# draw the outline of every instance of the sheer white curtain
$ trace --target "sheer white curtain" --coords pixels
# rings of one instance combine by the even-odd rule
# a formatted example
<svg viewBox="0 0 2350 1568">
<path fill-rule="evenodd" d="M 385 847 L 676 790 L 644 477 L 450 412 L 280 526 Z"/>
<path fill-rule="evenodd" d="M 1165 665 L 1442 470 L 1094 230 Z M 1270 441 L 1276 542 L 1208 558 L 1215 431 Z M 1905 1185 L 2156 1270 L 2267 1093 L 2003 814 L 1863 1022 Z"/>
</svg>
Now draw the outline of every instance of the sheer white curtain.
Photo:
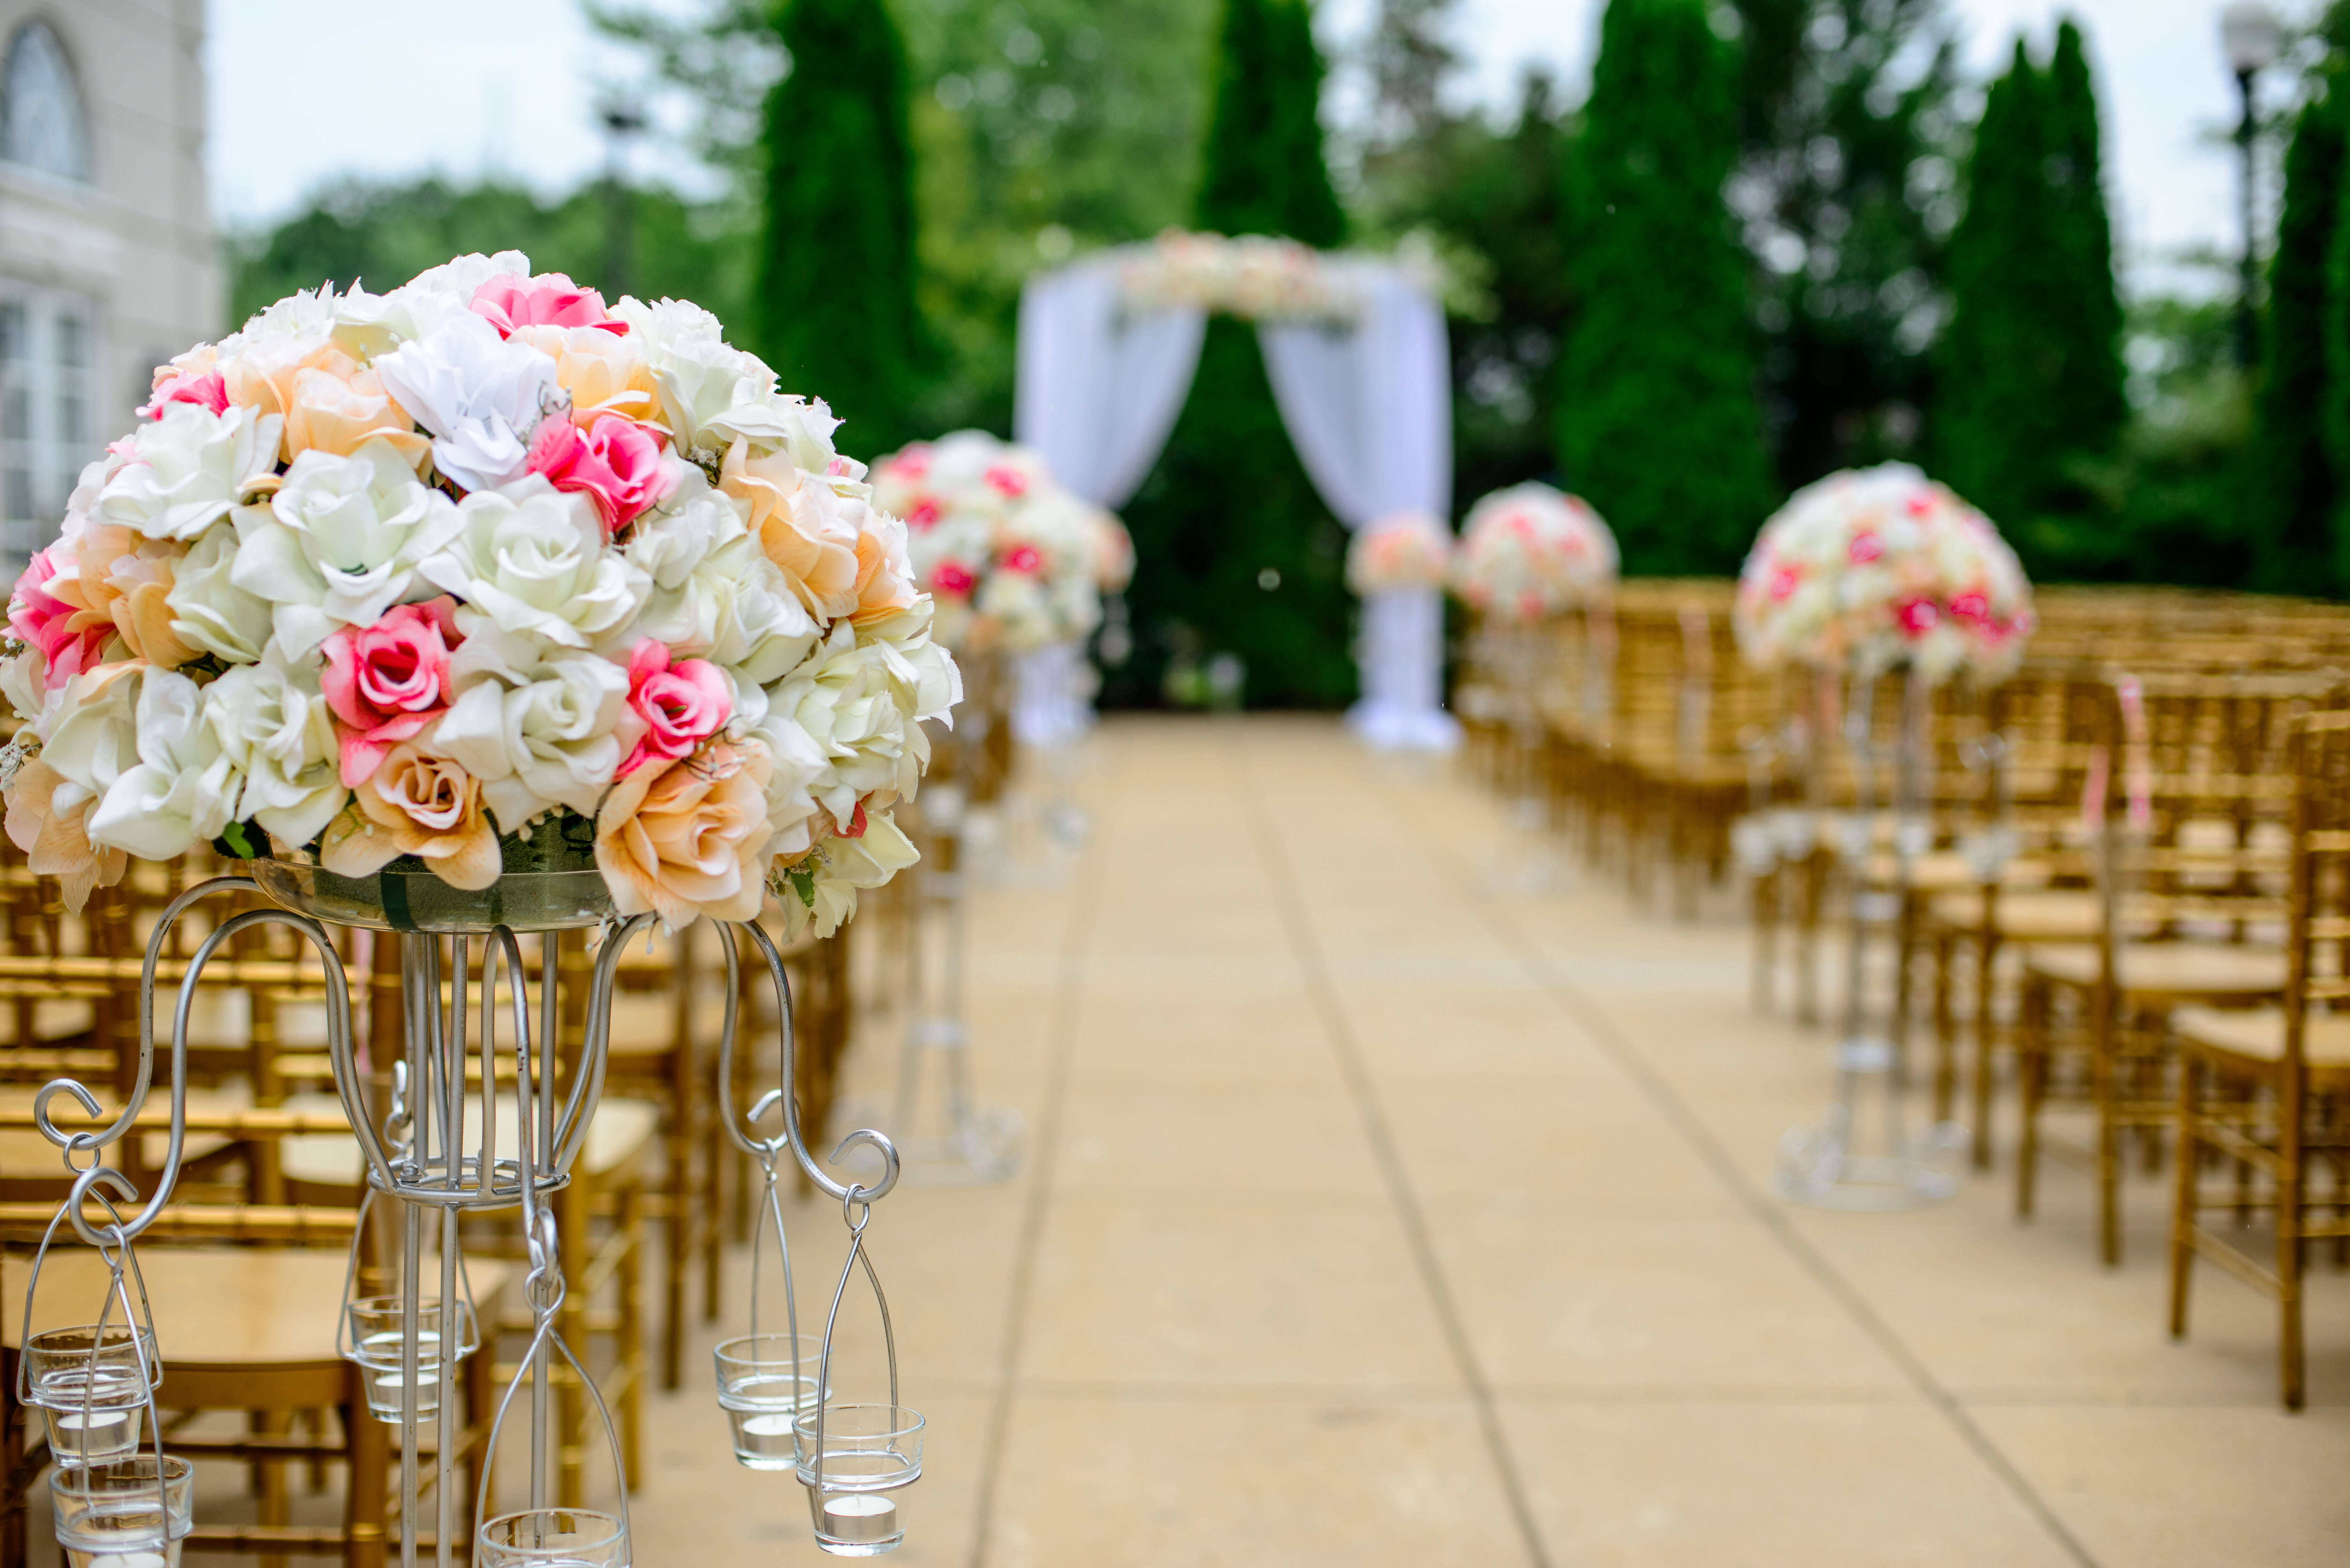
<svg viewBox="0 0 2350 1568">
<path fill-rule="evenodd" d="M 1016 441 L 1038 451 L 1061 482 L 1084 498 L 1114 510 L 1124 504 L 1147 476 L 1172 431 L 1195 373 L 1204 331 L 1204 314 L 1196 308 L 1171 308 L 1128 316 L 1121 310 L 1116 264 L 1098 258 L 1036 277 L 1024 289 L 1020 315 L 1014 422 Z"/>
<path fill-rule="evenodd" d="M 1350 529 L 1405 510 L 1448 516 L 1451 479 L 1449 351 L 1441 310 L 1434 299 L 1393 269 L 1364 267 L 1367 307 L 1358 319 L 1346 324 L 1267 323 L 1258 332 L 1275 400 L 1307 473 L 1331 511 Z M 1457 742 L 1458 728 L 1441 708 L 1441 600 L 1433 589 L 1404 589 L 1368 596 L 1364 602 L 1357 652 L 1362 698 L 1348 719 L 1367 742 L 1383 748 L 1444 749 Z"/>
</svg>

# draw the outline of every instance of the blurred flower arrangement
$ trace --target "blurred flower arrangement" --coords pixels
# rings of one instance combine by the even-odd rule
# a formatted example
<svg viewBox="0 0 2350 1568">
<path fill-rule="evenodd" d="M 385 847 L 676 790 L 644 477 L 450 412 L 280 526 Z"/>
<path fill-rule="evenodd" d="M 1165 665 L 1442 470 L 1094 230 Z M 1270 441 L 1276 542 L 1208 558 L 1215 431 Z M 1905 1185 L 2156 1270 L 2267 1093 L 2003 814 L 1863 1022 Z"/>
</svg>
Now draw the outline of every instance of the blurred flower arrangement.
<svg viewBox="0 0 2350 1568">
<path fill-rule="evenodd" d="M 872 475 L 876 505 L 905 521 L 916 581 L 937 604 L 937 636 L 958 649 L 1022 652 L 1085 638 L 1100 623 L 1105 577 L 1131 573 L 1131 545 L 1121 524 L 1058 484 L 1036 452 L 982 431 L 966 431 L 909 446 L 877 463 Z"/>
<path fill-rule="evenodd" d="M 1792 660 L 1825 669 L 1846 667 L 1874 673 L 1908 660 L 1936 681 L 1961 669 L 1994 679 L 2015 667 L 2033 626 L 2030 587 L 2013 552 L 1982 514 L 1910 464 L 1889 463 L 1832 474 L 1797 492 L 1763 526 L 1740 576 L 1735 628 L 1747 659 L 1767 668 Z"/>
<path fill-rule="evenodd" d="M 1357 532 L 1349 541 L 1346 565 L 1347 585 L 1358 597 L 1395 589 L 1442 587 L 1452 566 L 1453 540 L 1444 521 L 1426 513 L 1406 512 L 1377 518 Z"/>
<path fill-rule="evenodd" d="M 829 931 L 916 855 L 889 809 L 916 792 L 929 755 L 920 720 L 947 714 L 961 692 L 897 520 L 875 508 L 860 466 L 835 452 L 827 406 L 777 391 L 774 374 L 693 304 L 603 298 L 511 253 L 460 257 L 385 294 L 302 292 L 158 369 L 139 425 L 83 472 L 57 538 L 15 584 L 0 685 L 23 725 L 0 759 L 7 834 L 75 907 L 124 875 L 127 856 L 165 860 L 208 841 L 231 857 L 304 859 L 345 878 L 419 867 L 472 890 L 566 848 L 599 870 L 620 913 L 749 919 L 772 890 L 791 926 Z"/>
<path fill-rule="evenodd" d="M 1454 557 L 1452 582 L 1456 594 L 1473 609 L 1492 619 L 1523 623 L 1590 601 L 1605 592 L 1616 579 L 1619 559 L 1614 537 L 1597 514 L 1583 500 L 1540 483 L 1527 483 L 1487 494 L 1471 509 Z"/>
<path fill-rule="evenodd" d="M 1190 306 L 1255 320 L 1349 320 L 1360 314 L 1365 301 L 1358 282 L 1345 265 L 1293 241 L 1260 235 L 1229 236 L 1170 229 L 1160 234 L 1153 244 L 1126 252 L 1120 266 L 1121 293 L 1128 309 L 1142 310 Z"/>
</svg>

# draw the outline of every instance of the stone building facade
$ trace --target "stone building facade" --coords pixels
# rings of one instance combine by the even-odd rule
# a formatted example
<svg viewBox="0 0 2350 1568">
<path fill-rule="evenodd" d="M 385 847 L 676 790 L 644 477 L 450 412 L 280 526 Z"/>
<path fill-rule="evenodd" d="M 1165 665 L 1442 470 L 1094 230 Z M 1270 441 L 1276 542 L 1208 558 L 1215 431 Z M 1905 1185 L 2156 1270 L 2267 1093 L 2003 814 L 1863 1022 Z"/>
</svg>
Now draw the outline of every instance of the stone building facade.
<svg viewBox="0 0 2350 1568">
<path fill-rule="evenodd" d="M 204 0 L 0 0 L 0 568 L 12 576 L 27 555 L 53 535 L 79 469 L 129 426 L 155 363 L 220 331 L 224 286 L 211 221 L 205 168 L 206 108 L 203 58 Z"/>
</svg>

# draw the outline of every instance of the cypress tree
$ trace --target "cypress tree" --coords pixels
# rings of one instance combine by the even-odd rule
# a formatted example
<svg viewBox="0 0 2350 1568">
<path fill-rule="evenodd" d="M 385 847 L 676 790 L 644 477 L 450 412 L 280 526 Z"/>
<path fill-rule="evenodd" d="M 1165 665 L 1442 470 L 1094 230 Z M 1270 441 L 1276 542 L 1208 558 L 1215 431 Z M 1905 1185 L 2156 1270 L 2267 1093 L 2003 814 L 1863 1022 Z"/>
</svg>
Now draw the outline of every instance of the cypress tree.
<svg viewBox="0 0 2350 1568">
<path fill-rule="evenodd" d="M 764 214 L 758 262 L 759 346 L 786 389 L 825 399 L 844 421 L 843 445 L 870 457 L 904 441 L 919 330 L 915 296 L 916 259 L 906 53 L 898 27 L 883 0 L 788 0 L 775 16 L 775 32 L 793 64 L 767 98 L 764 123 Z"/>
<path fill-rule="evenodd" d="M 2044 329 L 2057 351 L 2048 437 L 2074 462 L 2110 453 L 2128 420 L 2121 352 L 2123 317 L 2114 275 L 2112 234 L 2103 192 L 2098 105 L 2080 29 L 2068 18 L 2060 25 L 2046 77 L 2047 151 L 2042 168 L 2050 190 L 2053 218 L 2048 237 L 2053 274 Z"/>
<path fill-rule="evenodd" d="M 1566 202 L 1575 294 L 1584 303 L 1563 353 L 1558 441 L 1566 483 L 1590 500 L 1617 531 L 1628 569 L 1648 573 L 1732 570 L 1771 502 L 1761 437 L 1744 260 L 1732 234 L 1722 189 L 1741 146 L 1735 57 L 1711 27 L 1704 0 L 1609 0 L 1582 133 L 1568 159 Z"/>
<path fill-rule="evenodd" d="M 1252 706 L 1333 706 L 1353 691 L 1343 572 L 1344 535 L 1306 479 L 1274 405 L 1252 323 L 1211 320 L 1191 395 L 1157 468 L 1126 512 L 1139 562 L 1128 600 L 1139 635 L 1137 654 L 1114 697 L 1149 701 L 1169 662 L 1232 652 L 1244 659 Z M 1323 69 L 1305 0 L 1226 0 L 1198 213 L 1199 226 L 1222 233 L 1283 235 L 1319 248 L 1342 244 L 1346 227 L 1324 158 L 1317 112 Z"/>
<path fill-rule="evenodd" d="M 2269 278 L 2254 440 L 2255 570 L 2257 586 L 2275 591 L 2324 591 L 2342 580 L 2332 541 L 2334 516 L 2343 493 L 2325 427 L 2329 395 L 2328 351 L 2340 336 L 2329 327 L 2327 273 L 2345 178 L 2349 178 L 2341 99 L 2331 92 L 2304 105 L 2296 120 L 2284 163 L 2284 198 Z"/>
</svg>

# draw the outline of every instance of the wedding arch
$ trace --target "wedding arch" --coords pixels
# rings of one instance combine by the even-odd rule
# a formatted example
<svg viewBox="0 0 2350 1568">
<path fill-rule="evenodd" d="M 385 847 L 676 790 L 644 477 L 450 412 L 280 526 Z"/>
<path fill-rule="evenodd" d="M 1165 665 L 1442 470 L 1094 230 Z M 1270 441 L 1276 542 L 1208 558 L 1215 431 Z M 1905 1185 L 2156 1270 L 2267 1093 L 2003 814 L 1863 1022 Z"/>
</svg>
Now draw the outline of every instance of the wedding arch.
<svg viewBox="0 0 2350 1568">
<path fill-rule="evenodd" d="M 1155 466 L 1188 397 L 1211 312 L 1253 320 L 1279 413 L 1315 492 L 1350 532 L 1400 512 L 1449 515 L 1451 487 L 1450 364 L 1443 312 L 1425 267 L 1356 253 L 1322 253 L 1280 239 L 1170 233 L 1155 242 L 1107 250 L 1030 279 L 1023 293 L 1019 324 L 1014 436 L 1041 452 L 1065 484 L 1093 503 L 1117 510 Z M 1348 719 L 1375 745 L 1444 748 L 1458 733 L 1441 706 L 1441 604 L 1438 589 L 1408 587 L 1367 597 L 1357 649 L 1362 696 Z"/>
</svg>

